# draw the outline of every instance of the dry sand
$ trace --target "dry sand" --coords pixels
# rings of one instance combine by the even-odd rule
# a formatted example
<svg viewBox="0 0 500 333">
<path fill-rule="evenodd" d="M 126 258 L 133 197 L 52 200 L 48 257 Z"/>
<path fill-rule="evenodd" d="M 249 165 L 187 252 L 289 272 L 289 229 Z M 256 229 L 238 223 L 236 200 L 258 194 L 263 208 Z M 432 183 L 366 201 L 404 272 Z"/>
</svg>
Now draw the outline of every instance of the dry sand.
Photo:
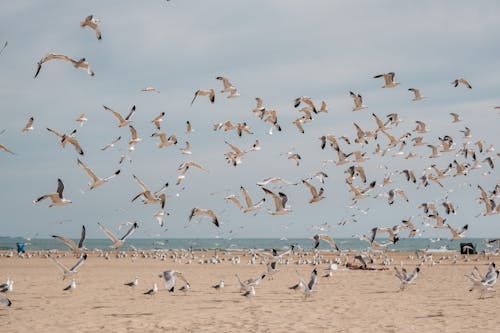
<svg viewBox="0 0 500 333">
<path fill-rule="evenodd" d="M 301 293 L 287 289 L 298 281 L 296 270 L 305 278 L 309 279 L 313 265 L 279 265 L 280 271 L 271 279 L 265 279 L 256 289 L 256 296 L 250 299 L 240 295 L 238 282 L 233 274 L 238 273 L 243 279 L 255 277 L 267 268 L 264 264 L 247 265 L 248 257 L 242 257 L 241 263 L 236 265 L 227 260 L 219 264 L 175 263 L 170 258 L 165 261 L 151 258 L 117 258 L 110 256 L 109 261 L 92 253 L 77 275 L 77 289 L 71 292 L 62 291 L 72 279 L 63 280 L 59 270 L 46 258 L 37 256 L 29 259 L 0 257 L 0 282 L 10 277 L 14 282 L 14 290 L 7 295 L 14 304 L 9 308 L 0 305 L 0 332 L 253 332 L 459 332 L 498 331 L 500 324 L 500 296 L 491 291 L 485 299 L 479 299 L 479 292 L 468 292 L 470 282 L 464 277 L 476 264 L 483 273 L 489 260 L 482 258 L 477 262 L 474 255 L 466 263 L 460 256 L 456 264 L 450 259 L 432 266 L 425 262 L 415 283 L 401 293 L 392 267 L 403 261 L 410 271 L 419 261 L 407 259 L 408 253 L 390 254 L 395 260 L 388 271 L 367 271 L 339 269 L 329 278 L 319 277 L 315 295 L 305 299 Z M 169 294 L 158 275 L 167 268 L 181 271 L 191 284 L 191 290 L 185 293 L 179 291 Z M 153 286 L 156 281 L 161 290 L 155 295 L 149 296 L 142 294 Z M 210 287 L 222 278 L 227 286 L 219 292 Z M 140 278 L 138 287 L 128 287 L 123 284 L 132 280 L 136 274 Z M 59 260 L 69 266 L 77 260 L 69 254 Z M 324 273 L 327 263 L 317 266 L 320 276 Z M 196 257 L 213 255 L 208 252 L 197 252 Z M 433 254 L 436 261 L 442 254 Z"/>
</svg>

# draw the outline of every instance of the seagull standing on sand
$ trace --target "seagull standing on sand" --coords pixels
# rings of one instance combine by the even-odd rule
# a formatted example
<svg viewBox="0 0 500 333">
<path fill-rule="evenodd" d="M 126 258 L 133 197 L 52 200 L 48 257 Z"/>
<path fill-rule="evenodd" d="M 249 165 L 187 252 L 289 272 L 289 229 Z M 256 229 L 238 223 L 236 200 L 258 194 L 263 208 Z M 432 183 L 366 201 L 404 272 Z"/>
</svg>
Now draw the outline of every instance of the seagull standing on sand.
<svg viewBox="0 0 500 333">
<path fill-rule="evenodd" d="M 116 249 L 124 245 L 125 243 L 126 238 L 128 238 L 138 227 L 137 221 L 133 223 L 133 224 L 124 236 L 123 236 L 119 239 L 112 233 L 98 222 L 98 225 L 100 229 L 104 232 L 107 237 L 111 239 L 114 243 L 114 244 L 110 246 L 114 249 Z"/>
<path fill-rule="evenodd" d="M 12 303 L 8 298 L 1 294 L 0 295 L 0 304 L 2 304 L 8 307 L 9 307 L 13 304 Z"/>
<path fill-rule="evenodd" d="M 152 288 L 149 290 L 145 292 L 144 291 L 144 295 L 152 295 L 157 293 L 158 292 L 158 288 L 156 283 L 154 283 Z"/>
<path fill-rule="evenodd" d="M 71 284 L 64 288 L 63 290 L 66 291 L 71 291 L 75 289 L 76 289 L 76 280 L 77 279 L 73 278 Z"/>
<path fill-rule="evenodd" d="M 134 280 L 131 281 L 127 283 L 125 283 L 123 284 L 130 287 L 134 287 L 138 285 L 138 276 L 135 276 Z"/>
</svg>

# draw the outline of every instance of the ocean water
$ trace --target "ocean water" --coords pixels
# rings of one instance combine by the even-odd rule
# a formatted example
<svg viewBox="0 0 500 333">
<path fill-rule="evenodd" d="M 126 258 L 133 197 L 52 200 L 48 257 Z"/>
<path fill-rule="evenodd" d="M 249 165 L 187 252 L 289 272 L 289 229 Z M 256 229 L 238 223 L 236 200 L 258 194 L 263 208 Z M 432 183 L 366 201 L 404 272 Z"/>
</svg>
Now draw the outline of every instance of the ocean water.
<svg viewBox="0 0 500 333">
<path fill-rule="evenodd" d="M 252 249 L 286 249 L 292 244 L 297 245 L 305 249 L 311 249 L 313 245 L 313 241 L 307 238 L 285 239 L 260 238 L 250 239 L 224 239 L 220 238 L 204 239 L 180 239 L 176 238 L 168 239 L 128 239 L 125 245 L 118 250 L 145 249 L 186 249 L 191 247 L 196 250 L 205 249 L 225 249 L 229 250 Z M 461 240 L 450 241 L 446 239 L 411 238 L 413 239 L 402 239 L 395 245 L 390 245 L 386 248 L 390 251 L 413 251 L 426 248 L 437 250 L 459 251 L 460 243 L 471 243 L 475 245 L 478 252 L 485 249 L 486 239 L 480 238 L 465 238 Z M 7 237 L 0 237 L 0 250 L 16 249 L 16 243 L 20 242 L 25 244 L 25 250 L 36 250 L 69 249 L 66 245 L 54 239 L 30 239 Z M 355 238 L 336 238 L 336 243 L 341 250 L 366 250 L 368 243 Z M 112 244 L 108 239 L 85 239 L 85 246 L 89 249 L 113 250 L 108 247 Z M 318 249 L 330 249 L 327 243 L 321 242 Z"/>
</svg>

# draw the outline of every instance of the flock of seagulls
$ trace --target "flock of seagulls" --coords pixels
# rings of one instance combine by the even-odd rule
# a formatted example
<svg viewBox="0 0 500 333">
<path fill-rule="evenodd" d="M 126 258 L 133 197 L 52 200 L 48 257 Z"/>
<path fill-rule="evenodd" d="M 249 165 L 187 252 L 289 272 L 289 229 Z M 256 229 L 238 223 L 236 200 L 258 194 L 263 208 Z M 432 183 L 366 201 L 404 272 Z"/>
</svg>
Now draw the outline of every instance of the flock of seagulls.
<svg viewBox="0 0 500 333">
<path fill-rule="evenodd" d="M 373 117 L 373 127 L 363 129 L 358 123 L 353 123 L 355 135 L 351 136 L 337 133 L 322 133 L 317 150 L 337 158 L 322 161 L 323 169 L 300 177 L 293 183 L 278 177 L 270 177 L 255 184 L 263 190 L 260 201 L 253 200 L 247 186 L 239 185 L 244 204 L 236 194 L 220 196 L 221 202 L 231 202 L 242 213 L 259 214 L 271 202 L 267 212 L 270 216 L 294 214 L 288 198 L 293 198 L 292 186 L 304 186 L 311 195 L 303 205 L 311 205 L 332 199 L 325 193 L 334 193 L 334 189 L 328 187 L 326 166 L 332 164 L 335 172 L 346 174 L 345 184 L 336 184 L 335 193 L 342 185 L 351 198 L 351 207 L 362 211 L 361 203 L 368 198 L 388 200 L 383 205 L 393 206 L 413 202 L 405 187 L 412 186 L 421 191 L 430 186 L 437 186 L 447 191 L 439 204 L 428 202 L 419 204 L 417 209 L 423 208 L 422 227 L 447 230 L 451 240 L 461 239 L 473 224 L 469 223 L 459 228 L 448 223 L 448 219 L 456 213 L 456 207 L 448 199 L 447 180 L 459 177 L 466 179 L 476 170 L 490 168 L 482 174 L 491 177 L 498 156 L 491 143 L 488 148 L 483 138 L 471 143 L 473 129 L 468 126 L 453 128 L 451 132 L 431 136 L 432 130 L 424 120 L 416 119 L 403 134 L 396 132 L 406 125 L 398 113 L 390 113 L 384 118 L 372 112 L 367 118 Z M 366 229 L 369 236 L 363 235 L 358 237 L 367 242 L 370 250 L 385 249 L 398 243 L 401 230 L 407 230 L 410 238 L 422 233 L 410 219 L 405 218 L 400 224 L 379 226 Z M 318 102 L 307 96 L 292 98 L 289 108 L 301 115 L 289 123 L 304 135 L 309 132 L 313 122 L 335 111 L 324 101 Z M 80 159 L 85 154 L 77 137 L 77 129 L 66 134 L 47 128 L 55 136 L 62 148 L 71 143 L 79 157 L 76 164 L 90 177 L 89 189 L 94 190 L 121 174 L 120 168 L 106 178 L 100 177 Z M 277 274 L 286 256 L 292 256 L 293 249 L 279 255 L 276 250 L 269 256 L 253 254 L 257 257 L 265 258 L 267 270 L 255 277 L 242 281 L 236 273 L 243 297 L 256 297 L 256 289 L 263 280 Z M 78 259 L 72 267 L 67 267 L 52 256 L 48 257 L 62 273 L 64 278 L 75 275 L 89 257 L 84 245 L 86 229 L 83 225 L 79 243 L 57 234 L 52 237 L 68 246 Z M 160 226 L 164 226 L 168 181 L 157 191 L 153 191 L 133 173 L 132 177 L 142 190 L 131 198 L 131 202 L 141 199 L 144 204 L 160 206 L 160 211 L 154 214 Z M 195 90 L 190 106 L 198 99 L 196 106 L 202 103 L 216 104 L 216 95 L 221 94 L 230 100 L 241 97 L 239 89 L 226 76 L 215 76 L 222 85 L 222 89 L 208 88 Z M 267 134 L 272 136 L 274 129 L 286 136 L 287 128 L 279 111 L 272 107 L 266 107 L 261 97 L 255 97 L 256 105 L 248 111 L 269 127 Z M 129 128 L 128 152 L 132 154 L 143 140 L 132 118 L 137 110 L 134 104 L 126 115 L 103 105 L 104 111 L 111 113 L 116 120 L 116 128 Z M 239 167 L 247 154 L 259 154 L 266 141 L 257 138 L 251 147 L 245 148 L 233 142 L 225 141 L 228 151 L 220 154 L 231 167 Z M 498 201 L 500 184 L 496 183 L 486 190 L 476 183 L 479 194 L 477 202 L 485 208 L 479 217 L 496 215 L 500 213 Z M 85 58 L 74 59 L 64 54 L 49 53 L 37 62 L 34 78 L 39 80 L 40 70 L 54 60 L 60 60 L 85 71 L 90 76 L 96 76 Z M 158 149 L 171 147 L 178 144 L 177 135 L 162 130 L 166 113 L 162 112 L 150 121 L 156 131 L 147 137 L 155 139 Z M 471 290 L 479 289 L 483 293 L 495 286 L 499 272 L 492 263 L 484 277 L 476 267 L 468 277 L 473 283 Z M 250 121 L 226 121 L 214 123 L 213 130 L 219 132 L 234 131 L 238 137 L 258 135 L 258 131 L 252 128 Z M 202 208 L 195 206 L 186 216 L 188 222 L 208 218 L 217 229 L 222 225 L 221 210 L 216 207 Z M 161 273 L 167 292 L 175 292 L 176 280 L 183 283 L 179 290 L 188 292 L 190 284 L 180 271 L 168 270 Z M 124 246 L 126 240 L 140 227 L 138 222 L 131 222 L 127 232 L 119 238 L 99 222 L 98 227 L 112 242 L 109 248 L 116 250 Z M 72 200 L 65 198 L 63 181 L 58 178 L 56 192 L 39 196 L 34 203 L 50 199 L 49 208 L 71 204 Z M 301 276 L 298 283 L 288 288 L 302 291 L 305 298 L 315 293 L 318 282 L 318 269 L 315 264 L 307 283 Z M 389 158 L 424 159 L 429 161 L 429 166 L 421 170 L 414 168 L 391 170 Z M 186 161 L 179 166 L 175 186 L 184 186 L 189 170 L 196 169 L 210 173 L 200 162 Z M 415 281 L 420 271 L 418 265 L 410 275 L 405 268 L 394 267 L 395 275 L 400 280 L 400 290 L 404 290 Z M 313 236 L 313 250 L 316 258 L 321 241 L 326 242 L 333 251 L 341 251 L 331 234 L 321 233 Z M 379 158 L 388 163 L 382 166 L 388 171 L 382 180 L 377 178 L 377 172 L 364 167 L 366 161 Z M 395 80 L 395 71 L 372 76 L 384 80 L 383 89 L 398 89 L 402 84 Z M 98 19 L 89 14 L 79 25 L 83 28 L 93 29 L 99 42 L 102 38 Z M 351 109 L 361 115 L 368 108 L 359 92 L 348 91 L 354 105 Z M 285 154 L 292 168 L 300 168 L 303 156 L 292 149 Z M 35 130 L 35 118 L 31 115 L 20 131 L 26 135 Z M 412 102 L 420 102 L 431 97 L 423 96 L 419 88 L 411 87 Z M 454 87 L 463 86 L 472 90 L 471 84 L 461 76 L 451 82 Z M 460 126 L 463 121 L 459 113 L 451 112 L 451 126 Z M 185 141 L 185 147 L 179 149 L 183 156 L 193 156 L 191 149 L 192 142 Z M 114 147 L 123 139 L 121 135 L 101 148 L 102 152 Z M 81 128 L 90 121 L 84 113 L 75 119 Z M 368 268 L 368 259 L 361 255 L 353 258 L 361 262 L 360 269 Z M 150 295 L 158 293 L 159 287 L 155 282 L 152 288 L 143 294 Z M 0 303 L 10 307 L 11 301 L 0 293 Z M 186 136 L 194 131 L 190 120 L 186 120 Z M 219 291 L 225 287 L 224 281 L 220 280 L 212 288 Z M 145 87 L 141 92 L 161 92 L 156 87 Z M 392 186 L 394 177 L 401 177 L 402 186 Z M 137 276 L 125 286 L 136 287 L 139 281 Z M 66 291 L 76 289 L 76 279 L 73 278 Z M 1 143 L 0 149 L 11 155 L 17 155 Z M 376 238 L 383 233 L 388 242 L 378 242 Z M 332 262 L 328 269 L 328 277 L 336 269 Z M 7 283 L 2 289 L 12 290 L 12 283 Z M 366 150 L 370 145 L 377 145 L 373 152 Z M 440 164 L 444 157 L 449 157 L 445 163 Z M 0 53 L 6 48 L 6 42 Z"/>
</svg>

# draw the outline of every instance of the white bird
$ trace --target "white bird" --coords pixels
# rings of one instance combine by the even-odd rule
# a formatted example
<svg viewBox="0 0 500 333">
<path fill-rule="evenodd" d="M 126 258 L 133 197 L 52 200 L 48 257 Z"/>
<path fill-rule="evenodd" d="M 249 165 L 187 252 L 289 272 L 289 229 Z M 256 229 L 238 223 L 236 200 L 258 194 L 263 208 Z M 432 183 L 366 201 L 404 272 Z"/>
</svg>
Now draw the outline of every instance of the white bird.
<svg viewBox="0 0 500 333">
<path fill-rule="evenodd" d="M 391 88 L 396 86 L 399 85 L 399 82 L 394 81 L 395 72 L 390 72 L 388 73 L 375 75 L 374 78 L 379 78 L 383 77 L 384 79 L 384 86 L 381 87 L 383 88 Z"/>
<path fill-rule="evenodd" d="M 133 223 L 133 224 L 127 232 L 119 239 L 112 233 L 98 222 L 98 225 L 100 229 L 104 232 L 106 236 L 112 240 L 114 244 L 110 246 L 111 248 L 116 249 L 124 245 L 125 243 L 126 238 L 128 238 L 138 227 L 137 221 Z"/>
<path fill-rule="evenodd" d="M 154 118 L 151 122 L 155 125 L 158 130 L 160 130 L 160 126 L 162 121 L 163 121 L 163 117 L 165 116 L 165 112 L 161 112 L 159 115 Z"/>
<path fill-rule="evenodd" d="M 482 298 L 487 291 L 492 289 L 492 288 L 497 282 L 500 271 L 495 269 L 496 267 L 495 263 L 493 262 L 489 264 L 488 269 L 484 277 L 482 277 L 477 267 L 474 268 L 470 275 L 464 275 L 468 278 L 474 283 L 468 290 L 471 291 L 478 289 L 482 292 L 480 298 Z"/>
<path fill-rule="evenodd" d="M 185 285 L 189 286 L 190 284 L 189 283 L 179 271 L 173 270 L 165 270 L 159 277 L 163 277 L 166 289 L 170 292 L 174 292 L 175 285 L 176 279 L 177 278 L 181 279 L 185 284 Z"/>
<path fill-rule="evenodd" d="M 456 79 L 451 83 L 455 86 L 453 87 L 457 87 L 460 84 L 462 84 L 467 87 L 467 88 L 472 89 L 472 87 L 469 82 L 465 79 L 461 77 Z"/>
<path fill-rule="evenodd" d="M 103 151 L 107 150 L 109 148 L 114 147 L 117 142 L 121 140 L 121 138 L 123 137 L 119 136 L 118 137 L 108 144 L 107 144 L 103 147 L 100 149 Z"/>
<path fill-rule="evenodd" d="M 461 238 L 465 237 L 465 233 L 468 229 L 468 224 L 465 225 L 458 231 L 450 226 L 449 224 L 446 224 L 446 226 L 449 230 L 451 232 L 452 236 L 450 239 L 451 240 L 461 239 Z"/>
<path fill-rule="evenodd" d="M 211 218 L 211 222 L 217 227 L 221 226 L 220 225 L 217 217 L 214 212 L 210 209 L 204 209 L 195 207 L 195 208 L 192 209 L 188 219 L 190 222 L 194 216 L 200 216 L 205 215 Z"/>
<path fill-rule="evenodd" d="M 123 284 L 130 287 L 134 287 L 138 285 L 139 281 L 139 280 L 138 276 L 135 276 L 134 280 L 133 280 L 129 282 Z"/>
<path fill-rule="evenodd" d="M 72 251 L 76 253 L 80 253 L 81 251 L 85 250 L 85 248 L 83 244 L 85 240 L 86 234 L 86 229 L 84 225 L 82 225 L 82 229 L 79 242 L 77 244 L 72 240 L 68 238 L 60 236 L 54 235 L 52 235 L 53 238 L 58 240 L 62 242 L 68 246 Z"/>
<path fill-rule="evenodd" d="M 459 114 L 455 113 L 450 113 L 450 114 L 453 118 L 452 123 L 456 123 L 461 121 Z"/>
<path fill-rule="evenodd" d="M 221 80 L 223 84 L 223 89 L 219 92 L 224 93 L 226 92 L 231 93 L 226 97 L 229 98 L 238 97 L 239 95 L 235 86 L 231 84 L 228 78 L 221 76 L 216 77 L 217 80 Z"/>
<path fill-rule="evenodd" d="M 323 196 L 324 190 L 325 189 L 321 187 L 319 190 L 319 191 L 311 184 L 305 180 L 302 180 L 302 183 L 308 187 L 311 193 L 312 197 L 309 201 L 309 205 L 310 204 L 317 202 L 327 197 Z"/>
<path fill-rule="evenodd" d="M 218 291 L 222 290 L 225 286 L 224 281 L 221 279 L 218 283 L 212 286 L 212 288 L 213 288 Z"/>
<path fill-rule="evenodd" d="M 332 248 L 338 251 L 340 251 L 340 250 L 333 239 L 328 235 L 324 234 L 317 234 L 313 236 L 314 244 L 314 249 L 317 249 L 319 245 L 321 240 L 326 241 L 330 246 Z"/>
<path fill-rule="evenodd" d="M 352 110 L 352 111 L 356 111 L 365 109 L 368 107 L 362 104 L 363 100 L 361 95 L 359 94 L 360 93 L 356 94 L 351 91 L 350 90 L 350 95 L 353 99 L 355 106 Z"/>
<path fill-rule="evenodd" d="M 160 93 L 160 92 L 157 88 L 149 86 L 140 90 L 143 92 L 155 92 Z"/>
<path fill-rule="evenodd" d="M 119 122 L 117 126 L 120 128 L 121 127 L 123 127 L 128 126 L 131 120 L 130 119 L 136 110 L 136 106 L 134 104 L 126 117 L 125 118 L 119 113 L 106 106 L 103 105 L 104 110 L 111 112 Z"/>
<path fill-rule="evenodd" d="M 283 215 L 288 213 L 291 211 L 286 205 L 288 198 L 286 194 L 282 192 L 280 192 L 276 194 L 263 186 L 262 188 L 264 192 L 272 197 L 275 205 L 275 211 L 268 211 L 270 214 L 275 215 Z"/>
<path fill-rule="evenodd" d="M 134 175 L 133 174 L 133 179 L 137 182 L 142 189 L 143 191 L 137 194 L 131 201 L 135 201 L 139 197 L 143 196 L 143 203 L 146 204 L 151 204 L 160 203 L 163 210 L 165 203 L 165 201 L 166 197 L 164 193 L 160 194 L 163 190 L 167 188 L 169 184 L 167 182 L 160 190 L 153 193 L 139 178 Z"/>
<path fill-rule="evenodd" d="M 83 128 L 83 125 L 89 120 L 86 117 L 85 113 L 82 113 L 75 121 L 79 123 L 81 128 L 82 126 Z"/>
<path fill-rule="evenodd" d="M 53 59 L 57 59 L 69 62 L 70 63 L 76 68 L 81 68 L 85 70 L 86 70 L 89 75 L 94 76 L 94 72 L 90 69 L 89 65 L 85 58 L 81 58 L 80 60 L 75 60 L 65 55 L 57 54 L 49 54 L 41 59 L 37 64 L 37 69 L 34 77 L 35 79 L 38 75 L 42 67 L 42 64 Z"/>
<path fill-rule="evenodd" d="M 419 272 L 420 272 L 420 268 L 416 267 L 411 275 L 408 275 L 407 271 L 403 268 L 400 272 L 397 267 L 394 267 L 395 272 L 396 272 L 395 276 L 400 280 L 400 290 L 402 291 L 408 286 L 406 285 L 412 284 L 417 277 Z"/>
<path fill-rule="evenodd" d="M 157 293 L 158 292 L 158 288 L 156 283 L 154 283 L 152 288 L 149 290 L 143 293 L 146 295 L 152 295 Z"/>
<path fill-rule="evenodd" d="M 244 213 L 255 211 L 260 209 L 262 205 L 265 201 L 265 198 L 263 198 L 258 202 L 254 204 L 247 190 L 242 186 L 240 186 L 240 189 L 244 197 L 246 205 L 246 207 L 243 206 L 239 200 L 235 195 L 230 195 L 225 197 L 224 199 L 226 200 L 230 200 Z"/>
<path fill-rule="evenodd" d="M 71 203 L 72 201 L 63 197 L 64 184 L 63 183 L 60 178 L 59 180 L 58 178 L 58 186 L 56 192 L 57 193 L 46 194 L 39 197 L 35 200 L 32 202 L 37 203 L 45 199 L 49 198 L 52 202 L 49 206 L 49 207 L 66 205 Z"/>
<path fill-rule="evenodd" d="M 27 122 L 25 126 L 23 127 L 22 132 L 31 131 L 35 128 L 33 126 L 34 117 L 30 117 Z"/>
<path fill-rule="evenodd" d="M 73 278 L 71 283 L 69 284 L 71 285 L 69 285 L 62 290 L 66 291 L 71 291 L 75 289 L 76 289 L 76 280 L 77 279 Z"/>
<path fill-rule="evenodd" d="M 177 140 L 176 135 L 172 135 L 167 138 L 166 133 L 164 132 L 157 132 L 150 135 L 153 137 L 159 137 L 160 141 L 160 142 L 157 143 L 157 147 L 159 148 L 168 147 L 168 146 L 177 144 Z"/>
<path fill-rule="evenodd" d="M 180 148 L 181 153 L 185 155 L 191 155 L 192 153 L 192 151 L 190 149 L 190 144 L 187 140 L 185 143 L 185 148 Z"/>
<path fill-rule="evenodd" d="M 414 99 L 413 97 L 412 101 L 416 101 L 421 100 L 425 98 L 425 96 L 422 96 L 419 89 L 415 88 L 409 88 L 408 90 L 412 92 L 414 95 Z"/>
<path fill-rule="evenodd" d="M 208 89 L 206 90 L 198 90 L 196 91 L 192 100 L 190 104 L 191 105 L 193 104 L 197 96 L 208 96 L 209 99 L 212 104 L 214 103 L 215 99 L 215 93 L 214 89 Z"/>
<path fill-rule="evenodd" d="M 246 297 L 254 297 L 256 294 L 254 286 L 249 286 L 251 287 L 242 294 L 242 295 Z"/>
<path fill-rule="evenodd" d="M 99 21 L 99 20 L 92 15 L 90 15 L 83 19 L 85 20 L 80 22 L 80 26 L 83 28 L 87 26 L 95 31 L 97 39 L 100 40 L 102 39 L 101 32 L 98 25 Z"/>
<path fill-rule="evenodd" d="M 90 189 L 91 190 L 96 188 L 102 185 L 110 180 L 120 174 L 120 170 L 114 171 L 116 172 L 112 175 L 108 177 L 104 178 L 99 177 L 88 167 L 82 162 L 78 159 L 77 158 L 77 163 L 80 167 L 84 169 L 84 170 L 88 175 L 91 179 L 91 181 L 88 185 Z"/>
<path fill-rule="evenodd" d="M 87 258 L 87 254 L 82 254 L 76 264 L 74 265 L 70 268 L 69 269 L 64 265 L 59 262 L 54 258 L 49 256 L 49 257 L 56 266 L 62 271 L 63 275 L 63 280 L 68 276 L 76 274 L 79 268 L 83 265 Z"/>
<path fill-rule="evenodd" d="M 142 141 L 142 138 L 139 137 L 136 129 L 131 125 L 129 125 L 130 135 L 131 139 L 130 137 L 129 143 L 128 141 L 129 146 L 128 150 L 131 151 L 135 150 L 135 145 L 141 141 Z"/>
</svg>

